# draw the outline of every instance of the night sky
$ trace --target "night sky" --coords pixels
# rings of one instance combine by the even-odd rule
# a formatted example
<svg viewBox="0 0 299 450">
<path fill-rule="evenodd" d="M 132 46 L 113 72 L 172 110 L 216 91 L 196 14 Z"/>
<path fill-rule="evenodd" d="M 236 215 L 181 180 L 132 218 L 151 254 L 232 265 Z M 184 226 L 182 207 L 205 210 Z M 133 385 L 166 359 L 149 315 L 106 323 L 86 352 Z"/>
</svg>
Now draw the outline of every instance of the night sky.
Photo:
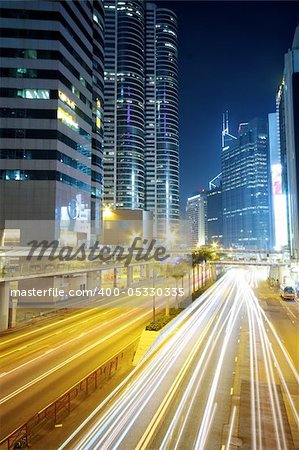
<svg viewBox="0 0 299 450">
<path fill-rule="evenodd" d="M 296 25 L 299 23 L 299 3 L 284 1 L 249 2 L 227 1 L 158 1 L 157 5 L 171 8 L 178 15 L 179 31 L 180 110 L 181 205 L 181 210 L 184 211 L 186 198 L 201 188 L 206 188 L 209 180 L 220 172 L 220 160 L 222 112 L 228 109 L 230 118 L 230 131 L 234 134 L 240 122 L 245 122 L 257 116 L 266 117 L 267 113 L 275 111 L 275 95 L 282 77 L 284 58 L 284 54 L 291 46 Z"/>
</svg>

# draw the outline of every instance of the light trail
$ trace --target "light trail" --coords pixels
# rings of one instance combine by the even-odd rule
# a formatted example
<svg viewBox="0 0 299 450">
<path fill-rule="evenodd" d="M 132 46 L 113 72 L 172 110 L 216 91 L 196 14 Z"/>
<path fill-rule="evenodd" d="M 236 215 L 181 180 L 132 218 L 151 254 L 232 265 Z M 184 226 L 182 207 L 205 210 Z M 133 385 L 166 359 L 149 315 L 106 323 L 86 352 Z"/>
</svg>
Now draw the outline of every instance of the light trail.
<svg viewBox="0 0 299 450">
<path fill-rule="evenodd" d="M 218 361 L 214 375 L 212 384 L 210 390 L 208 400 L 205 407 L 204 414 L 196 441 L 195 446 L 196 450 L 204 449 L 212 419 L 212 406 L 215 400 L 216 392 L 225 356 L 226 356 L 231 335 L 234 329 L 235 324 L 240 311 L 243 305 L 242 296 L 239 302 L 234 301 L 233 306 L 229 315 L 228 321 L 225 334 L 224 340 L 222 344 L 220 355 Z"/>
<path fill-rule="evenodd" d="M 175 319 L 167 325 L 141 362 L 110 396 L 98 406 L 68 439 L 57 449 L 96 450 L 121 450 L 126 449 L 145 450 L 149 448 L 158 448 L 162 450 L 177 450 L 184 447 L 184 435 L 189 429 L 188 443 L 193 440 L 192 448 L 199 450 L 207 449 L 222 406 L 218 399 L 226 358 L 230 351 L 233 335 L 237 346 L 241 340 L 236 338 L 242 333 L 248 336 L 249 349 L 251 444 L 251 450 L 262 450 L 267 432 L 276 439 L 276 450 L 284 450 L 288 448 L 285 427 L 277 384 L 279 379 L 294 416 L 297 420 L 295 402 L 288 388 L 281 365 L 281 357 L 286 363 L 293 377 L 298 378 L 296 370 L 273 326 L 262 309 L 250 286 L 257 286 L 258 271 L 251 271 L 248 277 L 243 270 L 235 269 L 230 271 L 210 289 Z M 225 449 L 229 450 L 238 414 L 238 408 L 232 404 L 226 423 L 229 428 Z M 265 431 L 262 417 L 264 405 L 269 406 L 271 422 Z M 201 402 L 198 406 L 198 399 L 207 379 L 210 380 L 207 394 L 201 396 Z M 200 419 L 194 428 L 192 424 L 193 414 L 199 406 L 200 410 L 197 415 Z M 227 401 L 232 402 L 232 397 L 227 393 Z M 267 391 L 261 389 L 261 384 L 265 384 Z"/>
<path fill-rule="evenodd" d="M 180 429 L 179 435 L 176 439 L 173 448 L 176 449 L 179 445 L 185 425 L 191 413 L 192 407 L 201 386 L 202 381 L 207 369 L 212 356 L 212 353 L 215 349 L 223 330 L 227 323 L 228 317 L 224 318 L 227 310 L 223 309 L 217 319 L 211 331 L 207 342 L 204 348 L 188 385 L 184 392 L 182 399 L 176 410 L 176 412 L 170 424 L 162 442 L 161 448 L 166 448 L 167 444 L 171 445 L 169 441 L 174 431 L 175 426 L 177 426 L 181 416 L 183 416 L 184 420 Z M 229 302 L 230 298 L 234 293 L 233 288 L 227 300 L 227 306 L 229 309 Z M 187 411 L 183 410 L 187 407 Z M 198 375 L 199 379 L 197 380 Z"/>
<path fill-rule="evenodd" d="M 225 292 L 231 289 L 231 284 L 233 280 L 233 275 L 231 271 L 212 289 L 212 295 L 206 294 L 200 302 L 195 302 L 178 317 L 179 320 L 175 320 L 165 333 L 165 343 L 156 357 L 147 364 L 145 372 L 136 377 L 136 381 L 128 385 L 121 396 L 90 430 L 84 438 L 77 444 L 76 449 L 114 448 L 116 434 L 120 433 L 123 438 L 122 431 L 125 427 L 125 435 L 129 431 L 135 418 L 139 416 L 154 393 L 162 381 L 169 372 L 169 368 L 174 366 L 177 359 L 190 341 L 194 340 L 194 336 L 200 334 L 199 331 L 210 318 L 217 314 L 224 301 L 223 297 Z M 64 448 L 82 429 L 82 426 L 78 431 L 73 434 L 60 448 Z M 177 329 L 180 326 L 176 334 L 175 334 L 167 340 L 173 329 Z M 84 426 L 96 414 L 92 414 L 92 417 L 87 418 L 83 425 Z M 136 413 L 132 416 L 131 406 Z M 96 412 L 102 408 L 100 404 Z M 146 357 L 150 358 L 151 352 Z M 158 373 L 161 375 L 159 380 Z"/>
<path fill-rule="evenodd" d="M 27 383 L 21 386 L 9 394 L 1 398 L 0 399 L 0 405 L 10 400 L 24 391 L 35 384 L 39 382 L 60 369 L 76 359 L 90 351 L 119 333 L 132 326 L 132 324 L 137 323 L 140 319 L 149 315 L 149 312 L 145 312 L 134 319 L 126 323 L 112 332 L 106 335 L 102 338 L 98 340 L 94 343 L 81 350 L 70 357 L 64 360 L 50 369 L 44 372 Z M 26 366 L 31 363 L 48 355 L 45 353 L 7 372 L 3 372 L 1 375 L 3 378 L 14 372 L 22 367 Z M 78 336 L 65 343 L 61 344 L 59 347 L 64 347 L 70 343 L 79 339 L 83 336 Z M 58 347 L 54 349 L 47 350 L 48 353 L 55 350 L 56 351 Z M 102 324 L 97 328 L 102 328 L 103 326 Z M 95 328 L 89 331 L 94 332 Z M 86 332 L 87 335 L 90 332 Z"/>
<path fill-rule="evenodd" d="M 129 406 L 133 406 L 130 412 L 140 406 L 136 414 L 132 416 L 128 424 L 126 405 L 120 403 L 113 417 L 113 430 L 109 429 L 104 432 L 99 440 L 95 444 L 96 435 L 88 447 L 85 445 L 81 448 L 108 448 L 117 431 L 122 433 L 119 440 L 128 432 L 134 420 L 141 412 L 157 388 L 157 381 L 158 379 L 156 369 L 158 368 L 160 377 L 160 381 L 166 376 L 169 365 L 173 365 L 179 355 L 181 350 L 185 347 L 187 341 L 192 339 L 193 335 L 193 330 L 192 326 L 199 323 L 199 321 L 204 322 L 208 313 L 210 312 L 211 306 L 209 303 L 203 305 L 200 316 L 195 315 L 191 317 L 189 322 L 183 325 L 177 334 L 173 338 L 176 343 L 176 345 L 171 341 L 167 343 L 162 352 L 163 356 L 153 363 L 151 361 L 146 377 L 139 386 L 137 386 L 136 394 L 130 398 Z M 125 404 L 128 404 L 128 400 L 125 396 Z M 191 355 L 195 354 L 196 346 Z M 183 333 L 184 340 L 180 339 Z M 116 444 L 111 448 L 117 448 Z M 126 425 L 125 431 L 122 429 Z M 154 369 L 153 373 L 149 370 Z M 149 381 L 147 384 L 147 377 Z"/>
<path fill-rule="evenodd" d="M 260 395 L 258 388 L 260 383 L 259 374 L 256 368 L 258 363 L 257 352 L 257 338 L 259 335 L 263 364 L 265 371 L 272 417 L 276 439 L 277 449 L 279 450 L 287 448 L 284 426 L 281 411 L 274 372 L 273 362 L 270 356 L 269 349 L 271 346 L 263 320 L 261 319 L 259 303 L 254 301 L 255 297 L 250 287 L 244 284 L 244 293 L 246 298 L 247 312 L 249 325 L 250 351 L 251 392 L 251 406 L 252 440 L 253 450 L 257 449 L 262 450 L 261 410 Z M 258 416 L 258 434 L 256 428 L 256 413 Z"/>
<path fill-rule="evenodd" d="M 237 408 L 235 405 L 233 408 L 232 416 L 231 418 L 229 430 L 227 442 L 225 447 L 223 447 L 227 450 L 231 449 L 230 448 L 232 437 L 234 427 L 235 423 L 236 414 L 237 410 Z"/>
</svg>

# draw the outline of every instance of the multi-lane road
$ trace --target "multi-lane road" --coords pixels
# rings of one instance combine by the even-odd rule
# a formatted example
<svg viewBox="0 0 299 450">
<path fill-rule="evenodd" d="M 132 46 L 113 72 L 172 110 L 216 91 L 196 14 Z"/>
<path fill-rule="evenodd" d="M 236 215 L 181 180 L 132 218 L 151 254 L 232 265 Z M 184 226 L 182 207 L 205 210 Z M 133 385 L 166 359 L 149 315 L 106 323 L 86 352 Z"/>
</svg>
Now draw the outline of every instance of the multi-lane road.
<svg viewBox="0 0 299 450">
<path fill-rule="evenodd" d="M 187 449 L 210 450 L 223 449 L 270 450 L 295 449 L 299 443 L 296 432 L 298 425 L 298 345 L 298 312 L 294 305 L 282 303 L 274 294 L 260 300 L 256 295 L 257 271 L 249 272 L 233 269 L 166 327 L 142 362 L 104 402 L 100 404 L 72 435 L 58 449 L 94 450 L 99 449 Z"/>
<path fill-rule="evenodd" d="M 2 336 L 0 347 L 0 378 L 1 386 L 0 401 L 1 439 L 7 435 L 57 398 L 75 384 L 112 357 L 137 340 L 145 326 L 150 320 L 152 312 L 152 298 L 123 295 L 117 298 L 94 299 L 93 308 L 79 309 L 73 313 L 59 316 L 27 328 Z M 165 308 L 165 297 L 156 297 L 156 309 Z M 164 288 L 169 283 L 164 280 L 156 280 L 156 287 Z M 185 287 L 187 295 L 188 288 L 186 279 Z M 172 303 L 175 297 L 171 297 Z"/>
</svg>

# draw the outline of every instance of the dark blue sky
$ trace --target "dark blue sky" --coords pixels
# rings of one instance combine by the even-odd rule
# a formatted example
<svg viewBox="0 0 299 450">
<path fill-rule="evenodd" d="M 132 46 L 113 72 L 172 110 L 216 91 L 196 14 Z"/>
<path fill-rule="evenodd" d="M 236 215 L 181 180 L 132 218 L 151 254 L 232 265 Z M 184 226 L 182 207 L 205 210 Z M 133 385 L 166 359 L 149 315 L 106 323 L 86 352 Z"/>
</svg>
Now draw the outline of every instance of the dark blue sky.
<svg viewBox="0 0 299 450">
<path fill-rule="evenodd" d="M 228 109 L 230 117 L 230 130 L 235 132 L 239 122 L 245 122 L 257 116 L 266 116 L 268 112 L 275 112 L 275 94 L 282 77 L 284 54 L 291 45 L 295 29 L 299 16 L 299 3 L 284 1 L 249 2 L 233 1 L 161 1 L 157 0 L 157 4 L 171 9 L 177 13 L 179 25 L 180 112 L 181 194 L 181 206 L 184 211 L 187 197 L 200 188 L 206 187 L 209 180 L 220 171 L 220 157 L 222 112 Z"/>
</svg>

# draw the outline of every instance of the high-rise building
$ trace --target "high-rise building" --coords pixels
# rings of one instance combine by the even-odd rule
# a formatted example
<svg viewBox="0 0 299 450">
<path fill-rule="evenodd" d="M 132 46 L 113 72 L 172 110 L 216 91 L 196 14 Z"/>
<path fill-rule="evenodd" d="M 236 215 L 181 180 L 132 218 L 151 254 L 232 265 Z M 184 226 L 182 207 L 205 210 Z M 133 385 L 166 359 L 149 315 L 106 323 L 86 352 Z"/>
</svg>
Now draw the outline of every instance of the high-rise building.
<svg viewBox="0 0 299 450">
<path fill-rule="evenodd" d="M 255 119 L 247 123 L 242 123 L 239 127 L 238 137 L 233 136 L 229 132 L 227 119 L 223 129 L 222 168 L 223 230 L 223 243 L 226 248 L 269 249 L 271 240 L 270 219 L 270 177 L 267 120 Z"/>
<path fill-rule="evenodd" d="M 146 71 L 145 138 L 145 165 L 146 177 L 145 204 L 147 209 L 153 211 L 158 234 L 169 231 L 179 217 L 179 141 L 178 118 L 178 61 L 177 38 L 177 18 L 173 12 L 164 8 L 158 8 L 152 4 L 146 4 Z"/>
<path fill-rule="evenodd" d="M 270 113 L 268 116 L 269 140 L 270 167 L 271 169 L 271 208 L 272 216 L 271 218 L 273 234 L 272 233 L 273 241 L 271 246 L 278 250 L 279 250 L 287 246 L 288 242 L 287 235 L 287 224 L 286 201 L 286 196 L 282 191 L 282 171 L 280 149 L 278 113 Z"/>
<path fill-rule="evenodd" d="M 223 222 L 222 191 L 222 185 L 221 178 L 222 174 L 220 173 L 219 175 L 209 182 L 209 189 L 207 192 L 207 242 L 210 244 L 216 243 L 218 244 L 222 244 L 223 232 Z"/>
<path fill-rule="evenodd" d="M 205 191 L 200 193 L 192 196 L 187 199 L 186 212 L 186 217 L 189 229 L 186 235 L 186 239 L 189 239 L 189 242 L 193 247 L 205 245 L 207 242 L 207 201 Z"/>
<path fill-rule="evenodd" d="M 105 202 L 114 208 L 137 209 L 146 209 L 153 212 L 156 232 L 166 231 L 169 226 L 179 218 L 179 175 L 178 108 L 177 19 L 171 11 L 140 0 L 119 1 L 115 0 L 105 0 L 105 125 L 104 168 Z"/>
<path fill-rule="evenodd" d="M 283 193 L 287 196 L 287 213 L 288 237 L 290 253 L 293 258 L 299 260 L 299 125 L 299 28 L 297 26 L 292 47 L 285 56 L 285 63 L 283 80 L 277 94 L 277 111 L 279 116 L 280 134 L 280 146 L 282 170 Z"/>
<path fill-rule="evenodd" d="M 12 240 L 25 243 L 27 236 L 21 221 L 47 221 L 47 237 L 59 239 L 63 242 L 77 242 L 83 239 L 90 240 L 99 233 L 102 189 L 103 93 L 103 50 L 104 12 L 101 0 L 91 2 L 85 1 L 79 2 L 53 1 L 49 2 L 31 1 L 2 1 L 1 6 L 2 23 L 1 42 L 1 129 L 0 214 L 1 244 Z"/>
<path fill-rule="evenodd" d="M 104 0 L 105 14 L 105 127 L 104 150 L 104 201 L 114 208 L 135 209 L 144 209 L 145 204 L 144 193 L 145 189 L 144 170 L 144 107 L 145 59 L 144 55 L 145 47 L 144 25 L 145 21 L 144 5 L 143 1 L 137 0 L 120 1 L 116 0 Z"/>
</svg>

